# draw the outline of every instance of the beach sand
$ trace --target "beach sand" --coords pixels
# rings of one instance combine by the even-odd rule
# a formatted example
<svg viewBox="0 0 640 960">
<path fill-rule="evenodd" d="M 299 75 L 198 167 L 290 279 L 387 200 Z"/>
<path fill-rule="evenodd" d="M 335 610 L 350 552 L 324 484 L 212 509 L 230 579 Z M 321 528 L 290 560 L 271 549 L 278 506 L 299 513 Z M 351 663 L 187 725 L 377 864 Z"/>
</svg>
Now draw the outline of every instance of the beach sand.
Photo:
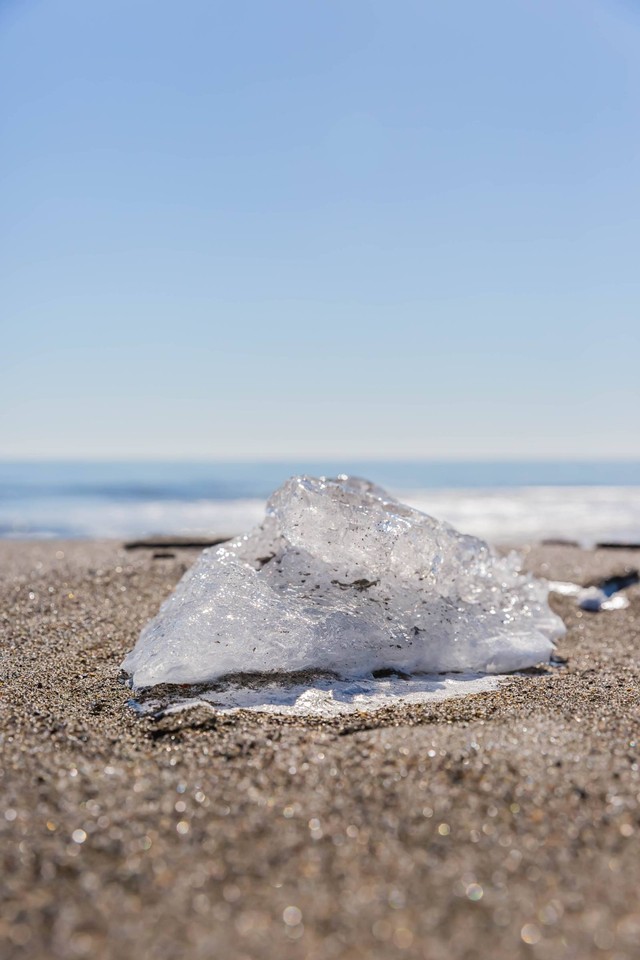
<svg viewBox="0 0 640 960">
<path fill-rule="evenodd" d="M 126 705 L 129 692 L 118 679 L 119 662 L 198 551 L 186 549 L 126 551 L 115 542 L 4 542 L 0 543 L 2 612 L 0 711 L 0 954 L 4 958 L 285 958 L 515 958 L 632 958 L 640 951 L 640 722 L 639 693 L 640 586 L 629 588 L 629 609 L 595 614 L 580 612 L 571 597 L 552 600 L 570 628 L 557 649 L 569 663 L 515 678 L 498 691 L 456 700 L 322 722 L 248 713 L 220 716 L 198 710 L 157 721 L 137 718 Z M 526 550 L 527 567 L 552 579 L 587 582 L 640 565 L 640 552 L 547 546 Z"/>
</svg>

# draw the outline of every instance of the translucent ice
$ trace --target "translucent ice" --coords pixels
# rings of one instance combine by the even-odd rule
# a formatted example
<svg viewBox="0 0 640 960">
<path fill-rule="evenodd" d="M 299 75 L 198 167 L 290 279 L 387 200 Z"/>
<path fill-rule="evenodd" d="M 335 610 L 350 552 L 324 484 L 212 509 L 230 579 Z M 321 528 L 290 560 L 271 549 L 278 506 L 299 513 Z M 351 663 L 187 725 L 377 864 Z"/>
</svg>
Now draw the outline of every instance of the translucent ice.
<svg viewBox="0 0 640 960">
<path fill-rule="evenodd" d="M 503 673 L 548 660 L 555 639 L 564 633 L 563 623 L 547 606 L 547 584 L 520 573 L 517 555 L 499 559 L 483 541 L 459 533 L 449 525 L 402 504 L 371 483 L 354 477 L 320 478 L 292 477 L 269 499 L 265 521 L 248 535 L 204 552 L 143 632 L 122 666 L 138 689 L 164 683 L 200 683 L 236 674 L 326 671 L 344 678 L 370 677 L 379 670 L 396 670 L 407 674 L 457 672 Z"/>
</svg>

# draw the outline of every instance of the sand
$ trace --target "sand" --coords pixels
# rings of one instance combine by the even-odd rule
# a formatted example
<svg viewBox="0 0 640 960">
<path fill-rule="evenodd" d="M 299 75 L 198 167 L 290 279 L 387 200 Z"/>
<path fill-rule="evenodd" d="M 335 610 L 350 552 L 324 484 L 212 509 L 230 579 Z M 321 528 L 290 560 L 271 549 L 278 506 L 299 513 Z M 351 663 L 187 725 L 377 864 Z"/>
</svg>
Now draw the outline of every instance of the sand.
<svg viewBox="0 0 640 960">
<path fill-rule="evenodd" d="M 205 711 L 173 716 L 158 722 L 137 718 L 127 706 L 128 690 L 118 679 L 118 664 L 141 628 L 198 553 L 190 548 L 130 551 L 112 542 L 2 542 L 0 734 L 0 954 L 4 958 L 308 958 L 515 958 L 632 958 L 640 952 L 639 678 L 640 587 L 629 588 L 630 608 L 596 615 L 579 611 L 570 597 L 553 600 L 570 629 L 558 649 L 569 663 L 520 676 L 495 693 L 321 722 L 246 713 L 219 717 Z M 527 550 L 527 565 L 552 579 L 587 582 L 640 565 L 640 552 L 548 547 Z"/>
</svg>

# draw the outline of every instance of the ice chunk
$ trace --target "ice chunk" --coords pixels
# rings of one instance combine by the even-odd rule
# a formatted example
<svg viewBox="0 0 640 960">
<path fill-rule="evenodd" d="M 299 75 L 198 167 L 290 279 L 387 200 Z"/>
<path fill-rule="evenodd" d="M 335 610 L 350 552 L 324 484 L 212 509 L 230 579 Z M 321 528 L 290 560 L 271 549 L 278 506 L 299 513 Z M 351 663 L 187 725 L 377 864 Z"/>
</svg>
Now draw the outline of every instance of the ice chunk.
<svg viewBox="0 0 640 960">
<path fill-rule="evenodd" d="M 265 521 L 246 536 L 204 552 L 143 632 L 122 666 L 138 689 L 164 683 L 202 683 L 230 675 L 253 673 L 292 673 L 304 670 L 328 671 L 342 678 L 371 677 L 376 670 L 393 669 L 407 674 L 455 672 L 504 673 L 549 659 L 554 639 L 565 633 L 563 623 L 547 606 L 547 584 L 520 573 L 517 555 L 500 558 L 483 541 L 459 533 L 449 525 L 396 501 L 385 491 L 364 480 L 343 476 L 334 479 L 303 477 L 290 478 L 268 501 Z"/>
</svg>

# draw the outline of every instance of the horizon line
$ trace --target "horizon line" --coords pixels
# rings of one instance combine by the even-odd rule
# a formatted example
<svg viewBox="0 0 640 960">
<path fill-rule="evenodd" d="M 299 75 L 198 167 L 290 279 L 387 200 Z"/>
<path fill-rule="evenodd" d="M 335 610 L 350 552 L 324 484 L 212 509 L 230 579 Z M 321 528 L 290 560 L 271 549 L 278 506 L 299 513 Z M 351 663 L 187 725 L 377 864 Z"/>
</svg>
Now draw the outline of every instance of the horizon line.
<svg viewBox="0 0 640 960">
<path fill-rule="evenodd" d="M 566 464 L 603 463 L 640 464 L 640 455 L 596 455 L 588 457 L 580 456 L 528 455 L 485 455 L 481 456 L 449 455 L 428 456 L 402 455 L 381 455 L 299 454 L 268 456 L 164 456 L 160 455 L 130 456 L 125 455 L 95 456 L 62 455 L 54 456 L 17 456 L 0 454 L 0 464 L 57 464 L 68 463 L 105 464 L 109 463 L 146 464 L 160 463 L 185 464 L 271 464 L 306 462 L 319 463 L 323 461 L 354 463 L 411 463 L 415 464 L 470 463 L 562 463 Z"/>
</svg>

